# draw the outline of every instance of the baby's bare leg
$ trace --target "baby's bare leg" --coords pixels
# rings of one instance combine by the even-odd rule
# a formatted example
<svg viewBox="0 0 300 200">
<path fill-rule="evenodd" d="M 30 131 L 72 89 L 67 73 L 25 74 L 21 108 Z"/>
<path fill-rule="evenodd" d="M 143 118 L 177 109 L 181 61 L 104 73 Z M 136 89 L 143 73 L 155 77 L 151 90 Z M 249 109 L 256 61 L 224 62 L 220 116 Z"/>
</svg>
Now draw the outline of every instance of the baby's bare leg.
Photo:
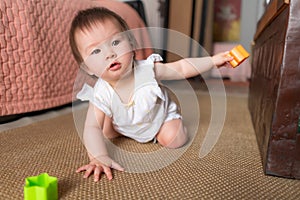
<svg viewBox="0 0 300 200">
<path fill-rule="evenodd" d="M 113 126 L 111 118 L 110 118 L 106 116 L 105 117 L 103 127 L 103 132 L 104 136 L 108 139 L 112 139 L 120 136 L 122 135 L 116 131 L 115 130 Z"/>
<path fill-rule="evenodd" d="M 186 131 L 184 127 L 181 119 L 175 119 L 164 123 L 161 128 L 159 132 L 156 137 L 157 137 L 158 142 L 162 145 L 169 148 L 178 148 L 182 146 L 187 142 L 188 138 L 187 132 Z"/>
</svg>

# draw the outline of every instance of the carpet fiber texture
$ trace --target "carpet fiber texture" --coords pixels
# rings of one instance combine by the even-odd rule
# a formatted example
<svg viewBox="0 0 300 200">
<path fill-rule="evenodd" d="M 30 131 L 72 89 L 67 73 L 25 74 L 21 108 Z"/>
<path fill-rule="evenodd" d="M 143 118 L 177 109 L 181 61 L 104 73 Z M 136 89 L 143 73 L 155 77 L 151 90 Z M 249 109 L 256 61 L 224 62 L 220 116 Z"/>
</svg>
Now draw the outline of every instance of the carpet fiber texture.
<svg viewBox="0 0 300 200">
<path fill-rule="evenodd" d="M 222 133 L 214 149 L 205 158 L 199 159 L 199 150 L 210 121 L 210 99 L 207 94 L 198 96 L 201 114 L 199 126 L 196 136 L 181 157 L 166 167 L 145 173 L 134 173 L 113 171 L 113 180 L 109 181 L 103 175 L 99 182 L 95 183 L 92 178 L 82 179 L 83 174 L 79 174 L 75 172 L 78 167 L 88 162 L 86 152 L 78 136 L 74 123 L 73 115 L 69 114 L 36 123 L 23 127 L 5 131 L 0 133 L 1 158 L 0 183 L 0 199 L 23 199 L 23 189 L 26 177 L 33 176 L 46 172 L 50 175 L 58 178 L 58 193 L 59 199 L 189 199 L 296 199 L 300 197 L 300 181 L 269 176 L 264 175 L 259 152 L 247 105 L 247 97 L 227 97 L 227 112 L 226 119 Z M 161 148 L 158 144 L 149 143 L 141 144 L 125 138 L 119 138 L 112 141 L 117 145 L 126 150 L 135 152 L 146 151 L 155 151 Z"/>
</svg>

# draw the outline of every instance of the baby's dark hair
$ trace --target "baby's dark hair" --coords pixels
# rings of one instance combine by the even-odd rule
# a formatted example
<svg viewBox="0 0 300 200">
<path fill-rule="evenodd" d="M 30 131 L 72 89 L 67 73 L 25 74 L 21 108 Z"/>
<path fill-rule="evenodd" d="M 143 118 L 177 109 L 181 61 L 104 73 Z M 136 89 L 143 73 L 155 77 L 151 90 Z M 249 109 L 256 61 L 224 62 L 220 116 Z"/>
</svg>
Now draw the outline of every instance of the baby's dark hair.
<svg viewBox="0 0 300 200">
<path fill-rule="evenodd" d="M 136 48 L 137 44 L 137 43 L 133 35 L 129 30 L 129 28 L 126 22 L 118 15 L 112 11 L 106 8 L 102 7 L 93 7 L 95 8 L 91 8 L 84 10 L 79 11 L 73 20 L 71 26 L 69 34 L 69 41 L 73 55 L 77 63 L 81 64 L 83 61 L 83 59 L 78 49 L 77 44 L 75 40 L 75 32 L 79 30 L 83 31 L 91 29 L 92 27 L 97 25 L 98 22 L 102 23 L 106 21 L 104 20 L 113 20 L 117 26 L 119 26 L 121 32 L 126 32 L 126 34 L 134 50 Z"/>
</svg>

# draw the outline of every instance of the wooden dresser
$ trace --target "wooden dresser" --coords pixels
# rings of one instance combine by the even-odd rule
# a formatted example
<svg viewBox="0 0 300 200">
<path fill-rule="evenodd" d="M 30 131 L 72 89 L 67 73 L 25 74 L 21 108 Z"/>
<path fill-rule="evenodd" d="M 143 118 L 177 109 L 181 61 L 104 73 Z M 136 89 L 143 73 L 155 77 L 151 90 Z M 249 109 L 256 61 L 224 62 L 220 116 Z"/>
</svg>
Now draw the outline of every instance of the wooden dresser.
<svg viewBox="0 0 300 200">
<path fill-rule="evenodd" d="M 269 175 L 273 175 L 283 177 L 300 179 L 300 132 L 299 128 L 300 116 L 300 0 L 272 0 L 258 24 L 254 40 L 252 56 L 252 70 L 249 94 L 249 107 L 261 154 L 265 173 Z"/>
</svg>

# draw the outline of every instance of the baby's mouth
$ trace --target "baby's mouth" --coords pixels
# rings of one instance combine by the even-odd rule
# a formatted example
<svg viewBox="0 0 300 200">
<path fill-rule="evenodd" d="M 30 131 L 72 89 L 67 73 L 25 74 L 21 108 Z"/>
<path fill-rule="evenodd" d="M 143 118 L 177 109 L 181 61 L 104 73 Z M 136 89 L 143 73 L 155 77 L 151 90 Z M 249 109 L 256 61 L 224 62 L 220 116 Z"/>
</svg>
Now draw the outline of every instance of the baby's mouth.
<svg viewBox="0 0 300 200">
<path fill-rule="evenodd" d="M 120 69 L 121 67 L 121 63 L 117 62 L 113 62 L 109 67 L 110 72 L 111 71 L 115 71 Z"/>
</svg>

